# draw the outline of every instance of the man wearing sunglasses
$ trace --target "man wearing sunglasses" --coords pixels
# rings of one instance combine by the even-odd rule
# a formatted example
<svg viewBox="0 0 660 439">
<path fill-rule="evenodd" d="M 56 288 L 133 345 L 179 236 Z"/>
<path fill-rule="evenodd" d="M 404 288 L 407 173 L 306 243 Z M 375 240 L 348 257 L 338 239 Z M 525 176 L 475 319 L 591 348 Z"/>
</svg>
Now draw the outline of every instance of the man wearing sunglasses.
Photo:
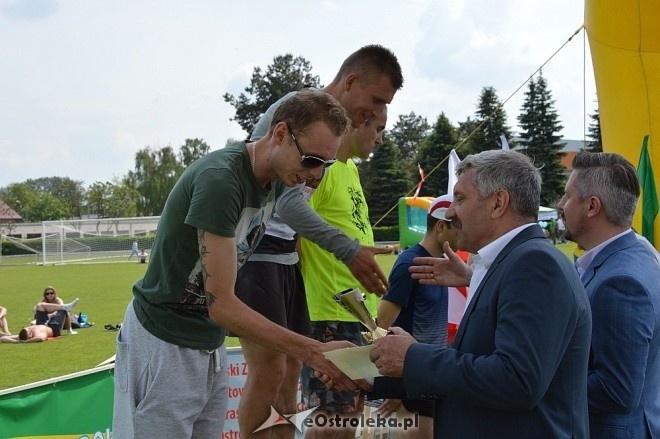
<svg viewBox="0 0 660 439">
<path fill-rule="evenodd" d="M 268 134 L 257 142 L 241 142 L 212 152 L 197 160 L 186 169 L 170 193 L 161 216 L 158 233 L 144 277 L 133 285 L 133 300 L 129 304 L 117 340 L 113 424 L 113 436 L 118 438 L 168 437 L 177 438 L 217 438 L 222 436 L 228 400 L 227 358 L 224 343 L 226 329 L 269 348 L 305 362 L 332 375 L 342 388 L 355 390 L 357 386 L 344 375 L 323 355 L 323 351 L 349 346 L 346 342 L 324 344 L 300 335 L 274 324 L 249 308 L 234 295 L 236 272 L 257 245 L 283 186 L 293 186 L 302 181 L 321 177 L 322 167 L 309 168 L 302 165 L 289 131 L 304 133 L 298 140 L 309 142 L 308 153 L 326 161 L 334 157 L 349 123 L 345 111 L 338 101 L 325 93 L 307 90 L 299 93 L 275 112 Z"/>
<path fill-rule="evenodd" d="M 277 201 L 276 214 L 267 225 L 264 237 L 248 262 L 238 273 L 236 293 L 246 304 L 273 321 L 301 334 L 310 334 L 309 314 L 303 281 L 298 265 L 298 255 L 296 251 L 296 234 L 306 237 L 334 255 L 333 262 L 341 261 L 361 284 L 364 290 L 382 295 L 386 292 L 387 279 L 374 258 L 375 254 L 390 253 L 390 249 L 381 249 L 361 243 L 338 228 L 327 223 L 302 198 L 302 184 L 294 188 L 287 188 Z M 338 99 L 349 115 L 356 135 L 356 128 L 381 114 L 403 83 L 401 68 L 394 54 L 382 46 L 371 45 L 360 48 L 344 61 L 335 78 L 323 91 Z M 302 366 L 301 362 L 247 340 L 240 339 L 248 366 L 249 374 L 239 406 L 241 436 L 245 438 L 256 437 L 253 432 L 269 416 L 271 405 L 283 413 L 296 413 L 296 394 Z M 313 157 L 314 140 L 292 127 L 289 133 L 292 147 L 299 153 L 302 165 L 324 167 L 332 164 L 328 157 Z M 251 138 L 257 139 L 265 135 L 274 111 L 283 103 L 299 92 L 291 92 L 272 105 L 256 125 Z M 293 437 L 293 427 L 278 426 L 279 429 L 289 428 L 289 437 Z M 342 212 L 347 218 L 352 213 Z"/>
</svg>

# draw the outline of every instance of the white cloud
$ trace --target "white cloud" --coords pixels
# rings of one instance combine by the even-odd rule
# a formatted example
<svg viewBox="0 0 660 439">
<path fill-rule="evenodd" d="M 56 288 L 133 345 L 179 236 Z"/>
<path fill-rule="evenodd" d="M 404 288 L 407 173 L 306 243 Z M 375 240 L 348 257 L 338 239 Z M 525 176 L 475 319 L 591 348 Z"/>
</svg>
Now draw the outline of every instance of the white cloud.
<svg viewBox="0 0 660 439">
<path fill-rule="evenodd" d="M 55 13 L 58 9 L 56 0 L 0 0 L 0 13 L 12 18 L 27 20 L 43 19 Z"/>
<path fill-rule="evenodd" d="M 82 1 L 0 0 L 0 40 L 13 43 L 0 45 L 0 57 L 5 67 L 0 78 L 0 185 L 56 174 L 91 183 L 123 175 L 133 167 L 135 152 L 144 147 L 180 146 L 189 137 L 204 138 L 213 150 L 224 146 L 226 139 L 246 136 L 236 122 L 230 121 L 234 109 L 221 98 L 224 93 L 239 94 L 247 86 L 254 66 L 267 67 L 275 56 L 287 53 L 306 57 L 324 85 L 331 81 L 344 58 L 363 44 L 380 43 L 398 55 L 406 82 L 391 104 L 389 127 L 399 114 L 416 113 L 433 122 L 442 111 L 455 123 L 473 115 L 481 87 L 493 85 L 504 100 L 582 24 L 583 5 L 572 0 L 549 2 L 469 0 L 456 1 L 424 0 L 401 1 L 385 0 L 302 2 L 293 0 L 236 2 L 227 0 L 196 0 L 188 2 L 169 0 L 88 0 Z M 568 137 L 581 137 L 583 122 L 582 36 L 578 37 L 543 69 Z M 512 128 L 516 123 L 524 88 L 505 106 Z M 587 113 L 593 112 L 595 95 L 590 62 L 587 66 Z"/>
</svg>

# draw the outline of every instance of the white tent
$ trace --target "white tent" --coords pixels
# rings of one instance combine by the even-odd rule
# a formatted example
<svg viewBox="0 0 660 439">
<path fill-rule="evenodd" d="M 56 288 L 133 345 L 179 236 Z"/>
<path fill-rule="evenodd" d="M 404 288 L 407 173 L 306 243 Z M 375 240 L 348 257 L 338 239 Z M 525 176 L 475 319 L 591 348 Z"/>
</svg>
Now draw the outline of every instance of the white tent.
<svg viewBox="0 0 660 439">
<path fill-rule="evenodd" d="M 556 209 L 548 207 L 541 206 L 539 207 L 538 216 L 538 221 L 547 221 L 551 219 L 557 219 L 558 215 Z"/>
</svg>

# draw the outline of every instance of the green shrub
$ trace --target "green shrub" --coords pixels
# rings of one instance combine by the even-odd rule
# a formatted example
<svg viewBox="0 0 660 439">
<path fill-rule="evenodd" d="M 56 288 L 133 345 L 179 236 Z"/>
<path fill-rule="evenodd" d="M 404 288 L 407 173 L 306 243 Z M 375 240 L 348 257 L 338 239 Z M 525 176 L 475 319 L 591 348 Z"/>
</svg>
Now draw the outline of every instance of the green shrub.
<svg viewBox="0 0 660 439">
<path fill-rule="evenodd" d="M 399 226 L 384 226 L 382 227 L 373 227 L 374 240 L 375 242 L 392 241 L 399 241 Z"/>
<path fill-rule="evenodd" d="M 17 246 L 13 242 L 7 241 L 2 241 L 1 255 L 6 256 L 20 255 L 33 254 L 33 252 Z M 41 247 L 41 239 L 35 239 L 33 240 L 27 240 L 23 243 L 31 248 L 40 249 Z"/>
</svg>

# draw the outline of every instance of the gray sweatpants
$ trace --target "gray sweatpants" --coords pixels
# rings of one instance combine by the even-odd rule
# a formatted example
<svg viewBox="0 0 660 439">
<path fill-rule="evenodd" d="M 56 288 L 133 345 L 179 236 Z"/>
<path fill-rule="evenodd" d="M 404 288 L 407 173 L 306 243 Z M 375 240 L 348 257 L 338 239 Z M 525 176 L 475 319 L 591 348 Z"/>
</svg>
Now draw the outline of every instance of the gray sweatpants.
<svg viewBox="0 0 660 439">
<path fill-rule="evenodd" d="M 117 340 L 115 367 L 113 439 L 186 438 L 220 438 L 224 427 L 228 396 L 227 357 L 224 345 L 211 353 L 177 346 L 159 339 L 144 329 L 137 319 L 131 302 L 128 306 Z"/>
</svg>

